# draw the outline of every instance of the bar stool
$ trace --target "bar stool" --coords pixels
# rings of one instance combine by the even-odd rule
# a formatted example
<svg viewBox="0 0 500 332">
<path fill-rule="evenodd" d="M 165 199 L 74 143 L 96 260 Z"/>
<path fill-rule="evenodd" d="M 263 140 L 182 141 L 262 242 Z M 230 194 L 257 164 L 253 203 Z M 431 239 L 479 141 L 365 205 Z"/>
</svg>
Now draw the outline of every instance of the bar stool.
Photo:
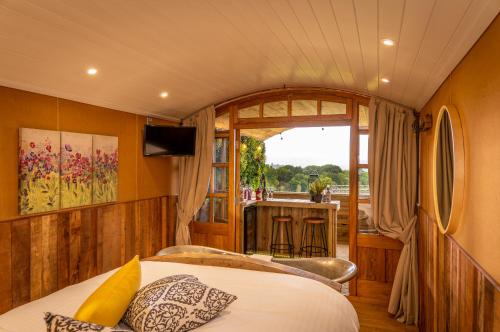
<svg viewBox="0 0 500 332">
<path fill-rule="evenodd" d="M 282 251 L 287 250 L 290 257 L 293 258 L 294 254 L 293 235 L 293 225 L 292 227 L 293 218 L 290 216 L 272 216 L 272 228 L 270 252 L 273 257 L 277 251 L 281 252 Z M 286 235 L 286 243 L 282 243 L 278 242 L 280 234 L 280 232 L 283 233 L 283 228 L 285 229 Z"/>
<path fill-rule="evenodd" d="M 316 217 L 307 217 L 303 219 L 303 222 L 301 240 L 299 255 L 301 256 L 305 250 L 306 257 L 310 257 L 314 254 L 320 254 L 328 257 L 328 251 L 326 233 L 326 222 L 324 218 Z M 319 227 L 320 236 L 321 240 L 321 245 L 316 245 L 316 227 Z M 308 232 L 310 236 L 309 243 L 307 238 Z"/>
</svg>

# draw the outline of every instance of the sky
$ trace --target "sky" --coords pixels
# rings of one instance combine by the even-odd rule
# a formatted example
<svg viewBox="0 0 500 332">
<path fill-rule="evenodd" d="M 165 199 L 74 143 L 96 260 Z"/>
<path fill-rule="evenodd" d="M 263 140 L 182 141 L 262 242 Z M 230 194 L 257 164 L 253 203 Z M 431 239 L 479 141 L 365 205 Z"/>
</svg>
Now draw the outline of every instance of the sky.
<svg viewBox="0 0 500 332">
<path fill-rule="evenodd" d="M 331 164 L 337 165 L 344 169 L 349 169 L 350 127 L 346 126 L 336 126 L 334 127 L 324 127 L 323 131 L 321 127 L 293 128 L 282 133 L 283 140 L 277 135 L 265 140 L 266 152 L 266 163 L 284 165 L 288 164 L 296 166 L 320 165 Z M 361 155 L 367 154 L 367 140 L 360 139 L 360 147 Z M 359 158 L 361 163 L 363 158 Z"/>
</svg>

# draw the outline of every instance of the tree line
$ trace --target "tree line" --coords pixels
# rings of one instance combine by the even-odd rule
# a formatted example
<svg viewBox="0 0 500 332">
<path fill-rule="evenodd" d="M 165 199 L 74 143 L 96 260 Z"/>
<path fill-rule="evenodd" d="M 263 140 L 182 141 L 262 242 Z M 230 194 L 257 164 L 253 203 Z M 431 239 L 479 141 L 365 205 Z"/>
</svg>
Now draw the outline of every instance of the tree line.
<svg viewBox="0 0 500 332">
<path fill-rule="evenodd" d="M 329 164 L 319 166 L 315 165 L 304 166 L 282 165 L 274 166 L 266 164 L 265 155 L 265 143 L 252 137 L 242 137 L 240 148 L 240 181 L 242 185 L 248 185 L 255 189 L 259 186 L 261 175 L 264 174 L 266 179 L 266 186 L 276 191 L 308 192 L 309 175 L 316 174 L 326 183 L 331 186 L 342 186 L 349 185 L 349 170 L 343 170 L 340 166 Z M 359 181 L 361 185 L 368 185 L 368 173 L 360 169 L 359 176 Z"/>
</svg>

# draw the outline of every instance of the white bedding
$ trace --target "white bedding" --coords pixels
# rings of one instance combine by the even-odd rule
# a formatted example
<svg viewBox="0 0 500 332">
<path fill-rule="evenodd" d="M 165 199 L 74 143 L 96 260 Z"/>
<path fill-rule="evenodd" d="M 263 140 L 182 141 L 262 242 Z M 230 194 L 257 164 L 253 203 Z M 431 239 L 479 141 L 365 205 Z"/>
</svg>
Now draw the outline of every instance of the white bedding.
<svg viewBox="0 0 500 332">
<path fill-rule="evenodd" d="M 240 331 L 263 332 L 267 331 L 282 332 L 306 331 L 310 332 L 343 331 L 341 332 L 359 331 L 359 323 L 355 310 L 344 296 L 323 284 L 312 280 L 290 275 L 216 267 L 158 262 L 141 262 L 142 270 L 142 286 L 166 276 L 176 274 L 190 274 L 196 276 L 200 281 L 238 296 L 237 300 L 233 303 L 217 318 L 195 330 L 201 332 L 205 331 L 230 332 Z M 42 314 L 47 311 L 72 317 L 78 307 L 113 271 L 77 284 L 68 287 L 43 298 L 12 310 L 0 316 L 0 329 L 9 332 L 30 332 L 46 330 Z"/>
</svg>

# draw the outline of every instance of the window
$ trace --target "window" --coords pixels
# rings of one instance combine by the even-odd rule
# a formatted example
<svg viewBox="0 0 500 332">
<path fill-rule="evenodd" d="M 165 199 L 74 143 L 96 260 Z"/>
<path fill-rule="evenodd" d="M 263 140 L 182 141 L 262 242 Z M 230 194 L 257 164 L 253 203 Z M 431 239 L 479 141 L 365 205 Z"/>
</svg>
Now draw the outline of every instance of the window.
<svg viewBox="0 0 500 332">
<path fill-rule="evenodd" d="M 228 132 L 216 131 L 216 133 L 213 145 L 213 152 L 212 171 L 210 179 L 209 189 L 205 200 L 202 206 L 195 216 L 195 221 L 201 223 L 227 223 L 228 219 L 227 215 L 228 209 L 229 174 L 229 137 Z"/>
<path fill-rule="evenodd" d="M 358 124 L 360 129 L 365 129 L 367 130 L 369 125 L 368 110 L 369 110 L 367 106 L 363 105 L 359 105 L 359 109 L 358 116 L 359 122 Z"/>
<path fill-rule="evenodd" d="M 317 100 L 293 100 L 292 103 L 292 116 L 313 116 L 318 114 L 317 106 L 318 102 Z"/>
<path fill-rule="evenodd" d="M 368 134 L 360 134 L 359 137 L 359 146 L 358 163 L 362 165 L 368 164 Z"/>
<path fill-rule="evenodd" d="M 321 101 L 321 115 L 332 115 L 347 114 L 347 105 L 343 103 L 334 102 L 326 101 Z"/>
<path fill-rule="evenodd" d="M 373 225 L 372 212 L 372 208 L 370 200 L 368 165 L 368 155 L 369 133 L 369 121 L 368 123 L 369 109 L 367 105 L 359 105 L 358 108 L 359 145 L 358 154 L 358 232 L 361 233 L 378 233 L 377 232 Z"/>
<path fill-rule="evenodd" d="M 286 101 L 277 101 L 273 102 L 263 103 L 263 117 L 287 117 L 288 115 L 288 102 Z"/>
<path fill-rule="evenodd" d="M 243 108 L 238 111 L 238 117 L 241 118 L 257 118 L 260 116 L 259 111 L 260 105 L 255 105 L 249 107 Z"/>
<path fill-rule="evenodd" d="M 266 186 L 276 192 L 292 192 L 301 197 L 308 197 L 308 185 L 315 175 L 330 186 L 331 191 L 336 194 L 347 195 L 349 191 L 350 126 L 336 126 L 332 127 L 302 127 L 287 129 L 281 128 L 249 129 L 242 131 L 240 153 L 240 183 L 244 186 L 248 186 L 255 189 L 259 186 L 262 173 L 266 179 Z"/>
</svg>

